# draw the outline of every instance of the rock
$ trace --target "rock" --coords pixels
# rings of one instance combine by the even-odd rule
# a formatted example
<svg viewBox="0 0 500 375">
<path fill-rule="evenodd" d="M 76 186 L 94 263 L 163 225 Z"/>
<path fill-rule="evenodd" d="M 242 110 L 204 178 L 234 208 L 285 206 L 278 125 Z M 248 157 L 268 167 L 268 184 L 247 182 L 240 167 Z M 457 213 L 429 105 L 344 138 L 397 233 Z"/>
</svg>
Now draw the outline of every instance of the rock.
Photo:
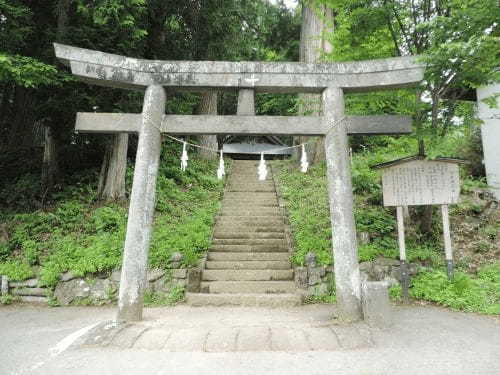
<svg viewBox="0 0 500 375">
<path fill-rule="evenodd" d="M 113 290 L 113 286 L 111 281 L 107 279 L 95 279 L 90 286 L 90 297 L 95 301 L 99 301 L 106 300 L 110 299 L 110 295 L 112 290 Z"/>
<path fill-rule="evenodd" d="M 391 267 L 378 264 L 373 264 L 371 275 L 374 281 L 379 281 L 383 280 L 386 276 L 390 275 L 391 269 Z"/>
<path fill-rule="evenodd" d="M 322 275 L 323 267 L 316 267 L 312 268 L 308 268 L 308 285 L 311 286 L 319 284 L 322 280 L 321 279 Z"/>
<path fill-rule="evenodd" d="M 113 271 L 110 277 L 110 280 L 114 282 L 119 283 L 121 278 L 121 269 L 118 269 Z"/>
<path fill-rule="evenodd" d="M 328 294 L 328 287 L 326 283 L 321 283 L 321 284 L 314 286 L 310 287 L 310 293 L 315 296 L 323 296 Z"/>
<path fill-rule="evenodd" d="M 58 283 L 55 289 L 54 294 L 58 301 L 62 305 L 67 305 L 77 298 L 85 298 L 90 296 L 90 286 L 85 280 L 81 279 L 74 279 L 67 282 L 62 282 Z"/>
<path fill-rule="evenodd" d="M 399 266 L 400 262 L 399 260 L 390 258 L 385 258 L 382 257 L 375 259 L 373 263 L 377 265 L 384 266 Z"/>
<path fill-rule="evenodd" d="M 149 287 L 146 289 L 150 292 L 159 293 L 164 293 L 168 291 L 168 289 L 166 283 L 166 279 L 164 276 L 160 278 L 151 283 L 149 283 Z"/>
<path fill-rule="evenodd" d="M 147 277 L 149 282 L 153 282 L 159 279 L 165 275 L 165 271 L 160 269 L 149 269 L 147 272 Z"/>
<path fill-rule="evenodd" d="M 294 269 L 295 283 L 297 287 L 297 288 L 306 289 L 308 286 L 308 275 L 307 268 L 305 267 L 297 267 Z"/>
<path fill-rule="evenodd" d="M 187 271 L 187 274 L 186 291 L 190 293 L 198 293 L 200 292 L 201 284 L 201 278 L 202 274 L 200 269 L 198 268 L 192 268 Z"/>
<path fill-rule="evenodd" d="M 370 241 L 370 234 L 367 232 L 359 232 L 358 235 L 358 240 L 360 245 L 364 245 L 369 243 Z"/>
<path fill-rule="evenodd" d="M 187 275 L 187 269 L 173 269 L 171 275 L 172 278 L 181 279 L 185 279 Z"/>
<path fill-rule="evenodd" d="M 368 261 L 369 262 L 363 262 L 359 264 L 360 273 L 361 272 L 363 272 L 367 274 L 371 275 L 373 271 L 373 263 Z"/>
<path fill-rule="evenodd" d="M 397 266 L 393 266 L 390 273 L 388 277 L 401 281 L 400 267 L 399 265 Z M 417 265 L 413 263 L 410 263 L 406 266 L 408 266 L 408 272 L 410 276 L 413 276 L 417 274 Z"/>
<path fill-rule="evenodd" d="M 74 279 L 78 276 L 76 276 L 70 271 L 66 272 L 64 272 L 61 276 L 60 280 L 63 282 L 66 282 Z"/>
<path fill-rule="evenodd" d="M 308 268 L 315 267 L 316 267 L 317 262 L 316 261 L 316 254 L 312 252 L 310 252 L 306 254 L 305 259 L 305 263 Z"/>
<path fill-rule="evenodd" d="M 182 262 L 182 261 L 184 258 L 183 254 L 179 252 L 173 252 L 170 258 L 170 262 L 177 263 Z"/>
</svg>

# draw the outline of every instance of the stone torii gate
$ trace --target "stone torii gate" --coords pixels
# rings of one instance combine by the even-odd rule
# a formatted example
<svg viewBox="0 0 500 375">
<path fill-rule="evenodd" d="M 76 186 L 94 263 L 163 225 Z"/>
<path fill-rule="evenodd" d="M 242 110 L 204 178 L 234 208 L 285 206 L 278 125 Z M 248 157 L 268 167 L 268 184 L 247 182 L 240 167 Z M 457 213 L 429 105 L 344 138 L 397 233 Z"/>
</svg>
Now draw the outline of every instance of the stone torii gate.
<svg viewBox="0 0 500 375">
<path fill-rule="evenodd" d="M 142 114 L 119 114 L 77 113 L 76 131 L 105 133 L 128 132 L 140 133 L 130 202 L 119 295 L 118 321 L 136 321 L 142 319 L 143 299 L 155 202 L 155 186 L 159 163 L 162 132 L 174 135 L 229 134 L 242 135 L 284 135 L 325 136 L 328 185 L 330 205 L 336 288 L 340 317 L 346 320 L 362 320 L 360 275 L 358 263 L 356 234 L 353 210 L 353 198 L 347 134 L 399 134 L 411 132 L 411 119 L 403 116 L 344 116 L 344 93 L 414 86 L 423 79 L 423 67 L 416 62 L 414 56 L 344 63 L 238 62 L 193 61 L 155 61 L 136 59 L 58 44 L 54 44 L 56 56 L 71 68 L 72 73 L 88 83 L 126 89 L 145 90 Z M 238 116 L 188 115 L 165 115 L 166 89 L 172 91 L 239 90 Z M 322 93 L 323 109 L 322 116 L 302 117 L 254 116 L 252 109 L 254 92 L 287 93 Z"/>
</svg>

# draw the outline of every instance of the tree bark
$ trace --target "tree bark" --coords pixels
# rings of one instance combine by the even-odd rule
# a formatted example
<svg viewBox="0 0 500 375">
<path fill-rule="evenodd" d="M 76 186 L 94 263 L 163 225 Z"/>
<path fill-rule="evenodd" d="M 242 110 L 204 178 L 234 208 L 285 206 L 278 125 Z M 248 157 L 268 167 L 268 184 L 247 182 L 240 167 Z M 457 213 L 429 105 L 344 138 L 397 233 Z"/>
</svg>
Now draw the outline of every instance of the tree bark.
<svg viewBox="0 0 500 375">
<path fill-rule="evenodd" d="M 41 182 L 42 190 L 44 194 L 51 190 L 57 181 L 59 172 L 58 163 L 56 141 L 54 137 L 52 128 L 49 126 L 45 126 L 44 131 L 44 149 L 42 169 L 42 173 Z"/>
<path fill-rule="evenodd" d="M 329 29 L 333 29 L 333 10 L 323 5 L 317 5 L 315 1 L 303 1 L 302 10 L 302 21 L 300 43 L 300 62 L 315 63 L 321 61 L 323 53 L 331 53 L 332 47 L 325 37 L 325 32 Z M 299 115 L 305 115 L 318 116 L 322 113 L 321 94 L 299 94 Z M 311 144 L 307 147 L 309 155 L 309 159 L 313 163 L 317 163 L 325 160 L 325 150 L 323 137 L 319 137 Z M 311 138 L 307 137 L 296 137 L 293 144 L 299 144 L 307 142 Z M 300 160 L 300 148 L 296 154 Z"/>
<path fill-rule="evenodd" d="M 218 93 L 214 91 L 203 92 L 200 103 L 197 109 L 196 113 L 200 115 L 202 114 L 207 115 L 217 115 L 217 105 Z M 199 142 L 201 146 L 211 149 L 217 150 L 218 148 L 217 135 L 203 135 L 199 137 Z M 200 147 L 199 152 L 200 157 L 206 160 L 213 160 L 217 158 L 217 154 Z"/>
<path fill-rule="evenodd" d="M 107 145 L 104 159 L 102 165 L 99 179 L 98 194 L 98 199 L 106 201 L 113 201 L 125 199 L 125 180 L 127 161 L 128 139 L 128 134 L 124 133 L 112 135 L 112 141 Z"/>
</svg>

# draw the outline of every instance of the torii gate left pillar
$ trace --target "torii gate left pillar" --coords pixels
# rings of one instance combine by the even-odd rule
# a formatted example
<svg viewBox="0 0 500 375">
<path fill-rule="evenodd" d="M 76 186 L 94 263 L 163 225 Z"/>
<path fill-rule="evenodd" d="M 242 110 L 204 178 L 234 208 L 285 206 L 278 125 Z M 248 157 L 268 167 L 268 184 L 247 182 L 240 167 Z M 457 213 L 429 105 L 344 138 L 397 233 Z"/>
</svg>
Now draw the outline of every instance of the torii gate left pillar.
<svg viewBox="0 0 500 375">
<path fill-rule="evenodd" d="M 148 254 L 155 208 L 156 182 L 159 166 L 161 143 L 160 125 L 165 111 L 166 96 L 164 88 L 158 84 L 147 87 L 144 98 L 141 125 L 131 194 L 121 277 L 120 283 L 117 321 L 135 321 L 142 320 L 143 300 L 144 291 L 147 285 L 147 276 Z"/>
<path fill-rule="evenodd" d="M 140 133 L 129 214 L 120 287 L 118 319 L 128 321 L 141 320 L 148 254 L 154 210 L 156 177 L 158 170 L 161 132 L 177 135 L 228 134 L 251 135 L 282 135 L 325 136 L 335 275 L 340 319 L 357 320 L 362 318 L 359 268 L 353 210 L 353 198 L 347 141 L 347 134 L 399 134 L 411 132 L 411 119 L 403 116 L 344 116 L 344 92 L 364 92 L 387 88 L 413 86 L 423 79 L 423 68 L 411 57 L 385 59 L 347 63 L 309 64 L 297 63 L 227 62 L 189 62 L 140 60 L 62 45 L 55 44 L 57 58 L 71 66 L 72 73 L 93 84 L 146 91 L 142 114 L 112 114 L 78 113 L 76 131 L 106 133 L 129 132 Z M 323 94 L 323 116 L 299 116 L 284 117 L 272 116 L 186 116 L 164 115 L 165 95 L 163 87 L 170 87 L 176 90 L 200 91 L 208 89 L 237 90 L 244 96 L 256 92 L 295 92 Z"/>
</svg>

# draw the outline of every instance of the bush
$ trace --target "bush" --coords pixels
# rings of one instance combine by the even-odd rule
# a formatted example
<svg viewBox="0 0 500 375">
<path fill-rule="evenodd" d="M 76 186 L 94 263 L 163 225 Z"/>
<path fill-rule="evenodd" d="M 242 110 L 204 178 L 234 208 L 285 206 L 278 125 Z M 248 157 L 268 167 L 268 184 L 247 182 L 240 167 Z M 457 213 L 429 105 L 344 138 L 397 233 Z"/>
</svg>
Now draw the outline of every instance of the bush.
<svg viewBox="0 0 500 375">
<path fill-rule="evenodd" d="M 410 293 L 413 297 L 430 301 L 459 310 L 492 314 L 500 314 L 500 283 L 497 276 L 493 276 L 493 282 L 491 278 L 498 269 L 498 265 L 492 268 L 487 268 L 480 273 L 478 279 L 474 279 L 462 272 L 456 272 L 453 281 L 449 281 L 445 272 L 440 270 L 435 270 L 423 272 L 416 276 L 412 281 L 412 285 Z"/>
</svg>

